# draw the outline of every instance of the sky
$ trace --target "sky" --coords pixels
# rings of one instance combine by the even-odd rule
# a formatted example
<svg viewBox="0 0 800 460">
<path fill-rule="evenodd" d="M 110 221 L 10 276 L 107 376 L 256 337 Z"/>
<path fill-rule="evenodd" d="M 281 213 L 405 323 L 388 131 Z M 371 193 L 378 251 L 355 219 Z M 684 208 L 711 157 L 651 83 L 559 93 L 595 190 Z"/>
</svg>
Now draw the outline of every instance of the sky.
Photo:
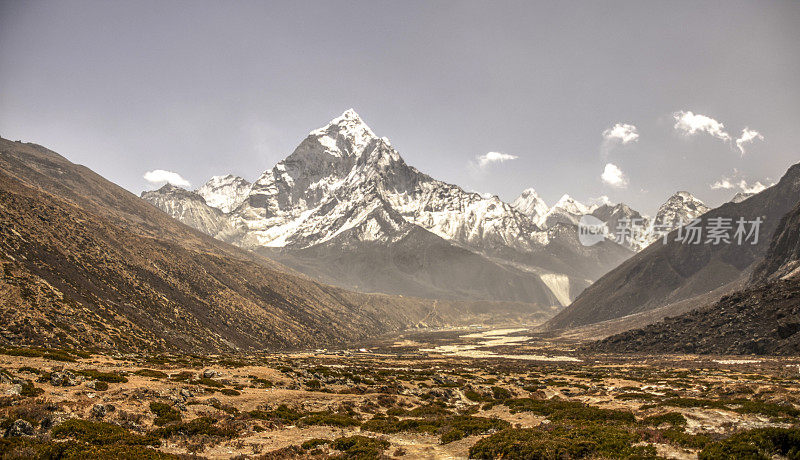
<svg viewBox="0 0 800 460">
<path fill-rule="evenodd" d="M 524 189 L 534 187 L 550 206 L 566 193 L 585 203 L 609 198 L 651 215 L 676 190 L 687 190 L 713 207 L 725 202 L 738 191 L 774 183 L 800 156 L 800 2 L 792 1 L 432 1 L 147 1 L 0 1 L 0 137 L 43 144 L 137 194 L 160 185 L 146 180 L 169 177 L 151 171 L 168 170 L 194 189 L 213 175 L 232 173 L 252 180 L 292 152 L 306 134 L 353 107 L 378 136 L 387 136 L 406 162 L 438 179 L 511 201 Z"/>
</svg>

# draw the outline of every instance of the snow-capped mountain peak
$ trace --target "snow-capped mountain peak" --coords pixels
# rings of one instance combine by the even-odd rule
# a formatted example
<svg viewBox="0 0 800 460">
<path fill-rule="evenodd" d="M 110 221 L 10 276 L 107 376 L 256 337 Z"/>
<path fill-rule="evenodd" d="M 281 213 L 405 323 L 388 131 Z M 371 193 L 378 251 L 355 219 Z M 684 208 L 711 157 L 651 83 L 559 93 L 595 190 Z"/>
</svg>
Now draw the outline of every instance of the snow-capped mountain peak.
<svg viewBox="0 0 800 460">
<path fill-rule="evenodd" d="M 685 191 L 678 191 L 667 200 L 658 210 L 655 217 L 654 223 L 658 225 L 674 225 L 681 222 L 686 223 L 710 210 L 705 204 L 690 193 Z"/>
<path fill-rule="evenodd" d="M 495 196 L 487 197 L 465 191 L 457 186 L 438 181 L 406 164 L 387 139 L 378 137 L 353 110 L 348 110 L 323 127 L 312 131 L 289 156 L 267 171 L 253 184 L 243 204 L 231 214 L 236 227 L 246 229 L 242 246 L 308 247 L 341 235 L 341 227 L 370 229 L 374 234 L 348 232 L 363 241 L 392 241 L 408 230 L 407 225 L 400 225 L 397 218 L 418 226 L 448 240 L 480 250 L 503 247 L 528 250 L 541 244 L 541 235 L 534 235 L 540 230 L 528 218 Z M 395 222 L 391 225 L 368 224 L 378 214 L 382 222 Z"/>
<path fill-rule="evenodd" d="M 377 139 L 374 133 L 352 108 L 346 111 L 340 116 L 335 118 L 324 127 L 314 130 L 309 133 L 309 138 L 315 138 L 317 142 L 323 146 L 328 154 L 339 157 L 348 156 L 359 156 L 371 141 Z"/>
<path fill-rule="evenodd" d="M 555 209 L 559 209 L 568 212 L 572 214 L 581 215 L 589 213 L 590 210 L 589 207 L 579 202 L 567 194 L 564 194 L 553 207 Z"/>
<path fill-rule="evenodd" d="M 519 197 L 516 198 L 512 204 L 513 207 L 530 218 L 535 222 L 538 222 L 547 212 L 549 208 L 545 202 L 533 188 L 528 188 L 521 193 Z"/>
<path fill-rule="evenodd" d="M 196 191 L 197 194 L 203 197 L 208 205 L 227 213 L 239 206 L 246 198 L 252 184 L 246 180 L 240 177 L 229 174 L 221 176 L 214 176 Z"/>
<path fill-rule="evenodd" d="M 559 223 L 573 225 L 577 225 L 580 219 L 580 217 L 590 212 L 589 207 L 577 201 L 566 193 L 543 215 L 537 223 L 541 227 L 549 228 Z"/>
<path fill-rule="evenodd" d="M 506 269 L 532 274 L 555 274 L 557 278 L 545 277 L 540 280 L 563 301 L 609 267 L 597 262 L 584 266 L 576 262 L 595 253 L 607 254 L 610 260 L 620 261 L 629 254 L 624 248 L 612 245 L 588 249 L 580 246 L 575 225 L 545 231 L 528 216 L 497 197 L 468 192 L 458 186 L 437 180 L 408 165 L 387 139 L 378 137 L 353 110 L 348 110 L 324 126 L 311 132 L 290 155 L 262 174 L 249 188 L 242 202 L 225 213 L 213 208 L 203 215 L 194 201 L 185 205 L 175 202 L 179 197 L 144 196 L 150 201 L 179 219 L 208 233 L 247 249 L 281 248 L 281 253 L 311 254 L 320 253 L 342 254 L 349 251 L 386 251 L 391 255 L 399 244 L 404 252 L 433 242 L 454 258 L 479 257 L 484 263 L 509 265 Z M 567 196 L 560 201 L 560 206 L 576 214 L 557 208 L 573 224 L 588 208 Z M 524 193 L 532 211 L 545 215 L 547 206 L 532 189 Z M 206 188 L 213 189 L 234 181 L 235 177 L 214 178 Z M 427 270 L 430 264 L 419 265 L 419 270 Z M 564 261 L 564 252 L 575 256 Z M 383 268 L 377 266 L 372 271 L 379 272 Z M 407 263 L 399 257 L 396 263 Z M 218 218 L 220 225 L 211 225 Z"/>
</svg>

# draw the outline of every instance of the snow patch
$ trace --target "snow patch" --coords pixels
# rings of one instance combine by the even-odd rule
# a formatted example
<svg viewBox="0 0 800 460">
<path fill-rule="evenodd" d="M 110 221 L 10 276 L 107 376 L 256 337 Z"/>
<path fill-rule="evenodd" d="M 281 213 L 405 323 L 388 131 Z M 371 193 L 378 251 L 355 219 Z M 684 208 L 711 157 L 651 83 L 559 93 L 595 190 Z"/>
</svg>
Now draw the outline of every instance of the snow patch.
<svg viewBox="0 0 800 460">
<path fill-rule="evenodd" d="M 549 273 L 540 275 L 541 279 L 550 290 L 563 307 L 571 304 L 569 276 L 561 274 Z"/>
</svg>

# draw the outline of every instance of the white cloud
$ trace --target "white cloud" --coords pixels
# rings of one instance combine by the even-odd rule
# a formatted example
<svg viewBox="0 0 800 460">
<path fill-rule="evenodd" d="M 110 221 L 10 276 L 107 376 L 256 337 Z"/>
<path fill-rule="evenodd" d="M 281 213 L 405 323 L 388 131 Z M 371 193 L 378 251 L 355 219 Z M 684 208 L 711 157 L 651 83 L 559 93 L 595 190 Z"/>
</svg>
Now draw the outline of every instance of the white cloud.
<svg viewBox="0 0 800 460">
<path fill-rule="evenodd" d="M 605 142 L 612 143 L 616 142 L 624 145 L 638 140 L 639 136 L 636 126 L 630 124 L 616 123 L 613 127 L 605 130 L 602 134 Z"/>
<path fill-rule="evenodd" d="M 773 184 L 766 185 L 760 181 L 756 181 L 752 183 L 748 183 L 746 179 L 742 178 L 742 173 L 735 169 L 732 175 L 723 177 L 711 184 L 710 188 L 714 190 L 731 190 L 736 189 L 745 193 L 759 193 Z"/>
<path fill-rule="evenodd" d="M 149 182 L 156 184 L 161 183 L 169 183 L 175 186 L 182 187 L 189 187 L 190 183 L 177 173 L 175 172 L 158 169 L 147 172 L 142 177 Z"/>
<path fill-rule="evenodd" d="M 752 184 L 748 184 L 745 180 L 741 180 L 739 184 L 739 188 L 746 193 L 759 193 L 769 187 L 763 184 L 759 180 Z"/>
<path fill-rule="evenodd" d="M 736 186 L 727 178 L 723 178 L 719 180 L 710 185 L 710 188 L 715 190 L 722 189 L 732 189 Z"/>
<path fill-rule="evenodd" d="M 740 151 L 743 156 L 745 153 L 744 145 L 748 143 L 752 143 L 756 140 L 764 141 L 764 136 L 758 132 L 745 127 L 742 131 L 741 135 L 735 142 L 737 147 Z"/>
<path fill-rule="evenodd" d="M 483 168 L 493 163 L 499 162 L 501 163 L 510 160 L 518 159 L 518 156 L 493 151 L 477 157 L 477 162 L 479 167 Z"/>
<path fill-rule="evenodd" d="M 619 167 L 611 163 L 607 163 L 601 176 L 603 182 L 614 187 L 623 188 L 627 186 L 628 180 Z"/>
<path fill-rule="evenodd" d="M 712 136 L 725 141 L 730 141 L 731 137 L 725 130 L 723 124 L 714 119 L 704 115 L 694 113 L 690 111 L 680 111 L 674 113 L 673 116 L 676 122 L 674 128 L 682 132 L 687 135 L 693 135 L 699 132 L 704 132 Z"/>
<path fill-rule="evenodd" d="M 715 119 L 699 114 L 695 114 L 690 111 L 680 111 L 673 114 L 675 121 L 674 128 L 686 135 L 693 135 L 699 132 L 708 134 L 729 143 L 735 142 L 736 147 L 740 150 L 741 155 L 745 155 L 745 145 L 758 140 L 764 141 L 764 136 L 758 132 L 747 127 L 744 128 L 740 137 L 734 140 L 730 134 L 726 132 L 723 124 Z"/>
</svg>

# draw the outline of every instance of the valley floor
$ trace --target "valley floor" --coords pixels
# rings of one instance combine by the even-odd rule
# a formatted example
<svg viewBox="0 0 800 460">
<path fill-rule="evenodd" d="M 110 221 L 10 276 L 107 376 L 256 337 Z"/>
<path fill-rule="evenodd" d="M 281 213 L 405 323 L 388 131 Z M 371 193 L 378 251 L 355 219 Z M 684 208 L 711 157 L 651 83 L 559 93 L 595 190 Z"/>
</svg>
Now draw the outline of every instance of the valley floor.
<svg viewBox="0 0 800 460">
<path fill-rule="evenodd" d="M 752 458 L 797 458 L 800 439 L 800 358 L 664 356 L 617 356 L 579 353 L 568 343 L 539 343 L 524 329 L 486 330 L 472 329 L 417 332 L 364 344 L 362 349 L 237 357 L 90 355 L 76 352 L 32 349 L 0 349 L 0 458 L 96 457 L 101 458 L 183 457 L 232 458 L 620 458 L 737 458 L 750 454 Z"/>
</svg>

